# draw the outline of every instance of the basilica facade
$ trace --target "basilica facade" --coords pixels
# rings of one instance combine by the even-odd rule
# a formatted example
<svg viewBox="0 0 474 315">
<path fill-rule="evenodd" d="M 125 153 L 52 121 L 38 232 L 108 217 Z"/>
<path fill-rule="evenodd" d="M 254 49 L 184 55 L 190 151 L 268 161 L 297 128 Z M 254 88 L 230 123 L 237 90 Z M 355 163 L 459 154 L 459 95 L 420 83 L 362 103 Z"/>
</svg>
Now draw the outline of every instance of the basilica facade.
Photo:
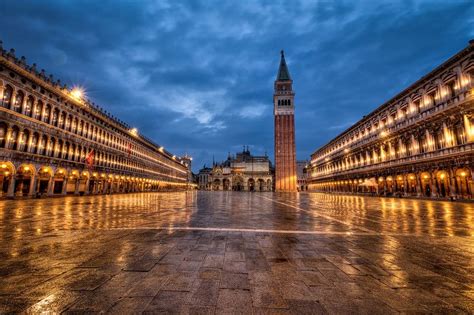
<svg viewBox="0 0 474 315">
<path fill-rule="evenodd" d="M 237 153 L 234 157 L 229 154 L 228 159 L 220 163 L 214 163 L 212 168 L 203 167 L 198 175 L 198 187 L 201 189 L 217 191 L 221 190 L 228 191 L 273 191 L 273 171 L 271 163 L 268 156 L 252 156 L 248 148 L 244 148 L 243 152 Z"/>
<path fill-rule="evenodd" d="M 38 71 L 35 65 L 28 65 L 24 57 L 16 58 L 14 50 L 6 51 L 0 45 L 0 197 L 26 197 L 74 194 L 78 195 L 185 189 L 189 187 L 190 161 L 189 157 L 181 159 L 142 135 L 122 121 L 114 117 L 86 99 L 80 90 L 72 90 L 46 74 L 44 70 Z"/>
<path fill-rule="evenodd" d="M 472 199 L 474 188 L 474 40 L 468 46 L 393 98 L 370 113 L 351 127 L 312 154 L 309 169 L 309 189 L 314 191 L 364 193 L 389 196 L 409 196 L 460 199 Z"/>
</svg>

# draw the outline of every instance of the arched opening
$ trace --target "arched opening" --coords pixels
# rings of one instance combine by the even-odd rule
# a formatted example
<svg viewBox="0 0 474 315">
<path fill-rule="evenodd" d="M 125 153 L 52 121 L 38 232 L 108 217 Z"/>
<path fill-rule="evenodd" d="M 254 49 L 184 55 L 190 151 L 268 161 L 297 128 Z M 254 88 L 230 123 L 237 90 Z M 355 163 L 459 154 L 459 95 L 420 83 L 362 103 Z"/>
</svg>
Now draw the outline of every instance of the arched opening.
<svg viewBox="0 0 474 315">
<path fill-rule="evenodd" d="M 221 182 L 219 179 L 214 179 L 212 186 L 212 190 L 220 190 Z"/>
<path fill-rule="evenodd" d="M 27 130 L 24 130 L 23 133 L 20 133 L 19 146 L 19 150 L 26 152 L 27 152 L 28 148 L 28 141 L 30 134 L 31 133 Z"/>
<path fill-rule="evenodd" d="M 64 193 L 66 188 L 65 184 L 65 180 L 67 176 L 67 172 L 64 168 L 60 168 L 56 170 L 53 181 L 53 194 L 60 194 Z"/>
<path fill-rule="evenodd" d="M 41 120 L 41 117 L 43 109 L 43 103 L 40 101 L 38 101 L 34 108 L 34 110 L 33 115 L 35 119 L 40 120 Z"/>
<path fill-rule="evenodd" d="M 445 171 L 441 170 L 437 172 L 436 173 L 436 184 L 439 196 L 442 197 L 447 197 L 449 194 L 449 174 Z"/>
<path fill-rule="evenodd" d="M 7 127 L 6 123 L 0 122 L 0 148 L 5 148 L 6 144 L 7 128 Z"/>
<path fill-rule="evenodd" d="M 421 187 L 423 196 L 430 197 L 432 194 L 432 192 L 430 184 L 431 176 L 429 172 L 424 172 L 420 174 L 421 178 Z"/>
<path fill-rule="evenodd" d="M 37 178 L 38 176 L 37 183 L 37 187 L 36 192 L 40 195 L 45 195 L 48 193 L 50 186 L 48 185 L 52 184 L 51 178 L 52 174 L 52 170 L 50 167 L 44 166 L 38 170 Z"/>
<path fill-rule="evenodd" d="M 28 196 L 30 192 L 31 187 L 31 193 L 33 193 L 35 189 L 33 186 L 33 178 L 35 174 L 35 169 L 33 165 L 23 164 L 18 169 L 16 175 L 15 186 L 14 191 L 14 195 L 19 197 L 24 196 Z"/>
<path fill-rule="evenodd" d="M 471 191 L 472 193 L 472 186 L 471 188 L 472 182 L 472 178 L 470 170 L 467 168 L 461 168 L 456 170 L 455 175 L 456 173 L 456 189 L 459 195 L 463 198 L 471 198 L 472 196 Z"/>
<path fill-rule="evenodd" d="M 248 181 L 248 191 L 252 192 L 255 191 L 255 180 L 252 178 L 251 177 Z"/>
<path fill-rule="evenodd" d="M 32 111 L 34 103 L 34 98 L 32 96 L 28 96 L 27 100 L 25 104 L 25 108 L 24 113 L 25 115 L 30 116 L 32 115 Z"/>
<path fill-rule="evenodd" d="M 267 191 L 271 191 L 273 190 L 272 183 L 271 179 L 268 179 L 267 182 Z"/>
<path fill-rule="evenodd" d="M 235 176 L 232 181 L 232 190 L 237 191 L 242 191 L 244 189 L 243 178 L 240 176 Z"/>
<path fill-rule="evenodd" d="M 417 181 L 416 176 L 414 173 L 411 173 L 407 175 L 407 193 L 412 194 L 412 195 L 416 194 Z"/>
<path fill-rule="evenodd" d="M 265 185 L 265 181 L 262 179 L 258 179 L 257 184 L 257 190 L 261 192 L 266 190 L 265 187 L 266 189 Z"/>
<path fill-rule="evenodd" d="M 2 107 L 9 108 L 12 100 L 13 93 L 13 89 L 10 85 L 6 85 L 6 87 L 5 87 L 2 99 Z"/>
<path fill-rule="evenodd" d="M 21 113 L 22 109 L 22 107 L 24 99 L 24 94 L 22 91 L 18 91 L 16 95 L 12 110 L 17 111 L 15 112 Z"/>
<path fill-rule="evenodd" d="M 227 191 L 231 189 L 230 180 L 228 178 L 224 178 L 226 179 L 223 179 L 223 190 Z"/>
<path fill-rule="evenodd" d="M 15 150 L 19 149 L 18 148 L 19 134 L 19 128 L 16 126 L 15 125 L 12 129 L 11 135 L 10 138 L 10 149 Z"/>
<path fill-rule="evenodd" d="M 4 196 L 7 195 L 8 191 L 9 188 L 12 183 L 13 176 L 15 175 L 15 169 L 14 165 L 10 162 L 6 161 L 2 161 L 1 163 L 0 161 L 0 186 L 1 190 L 0 192 L 0 196 Z"/>
</svg>

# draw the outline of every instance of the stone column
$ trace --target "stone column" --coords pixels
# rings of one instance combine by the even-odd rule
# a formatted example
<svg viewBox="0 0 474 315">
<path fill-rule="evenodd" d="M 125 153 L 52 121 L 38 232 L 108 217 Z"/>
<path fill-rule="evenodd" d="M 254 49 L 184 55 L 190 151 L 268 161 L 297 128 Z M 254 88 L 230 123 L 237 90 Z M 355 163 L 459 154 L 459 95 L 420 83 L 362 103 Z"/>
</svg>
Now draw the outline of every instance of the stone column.
<svg viewBox="0 0 474 315">
<path fill-rule="evenodd" d="M 438 197 L 438 191 L 436 183 L 437 179 L 435 178 L 433 178 L 433 174 L 430 174 L 430 188 L 432 197 Z"/>
<path fill-rule="evenodd" d="M 48 182 L 47 196 L 52 196 L 54 191 L 54 178 L 55 177 L 51 176 Z"/>
<path fill-rule="evenodd" d="M 37 177 L 34 175 L 32 175 L 30 180 L 30 184 L 28 196 L 30 197 L 34 197 L 36 194 L 37 181 Z"/>
<path fill-rule="evenodd" d="M 16 181 L 15 176 L 12 175 L 9 181 L 7 192 L 7 198 L 13 198 L 14 196 L 14 190 Z"/>
<path fill-rule="evenodd" d="M 415 174 L 416 184 L 416 188 L 417 196 L 420 197 L 422 196 L 422 183 L 421 174 Z"/>
<path fill-rule="evenodd" d="M 448 172 L 449 193 L 449 196 L 452 197 L 456 197 L 457 194 L 456 189 L 456 180 L 454 171 L 451 169 L 449 169 Z"/>
<path fill-rule="evenodd" d="M 404 188 L 404 194 L 405 196 L 408 195 L 409 187 L 408 188 L 409 184 L 408 177 L 407 175 L 405 176 L 403 176 Z"/>
<path fill-rule="evenodd" d="M 67 193 L 67 189 L 68 179 L 66 175 L 63 180 L 62 192 L 61 193 L 62 195 L 66 195 Z"/>
<path fill-rule="evenodd" d="M 84 194 L 87 195 L 91 194 L 90 193 L 89 188 L 90 179 L 88 178 L 86 178 L 85 186 L 85 190 Z"/>
<path fill-rule="evenodd" d="M 11 137 L 13 129 L 10 126 L 7 130 L 6 137 L 5 148 L 10 149 L 11 141 L 12 140 Z"/>
<path fill-rule="evenodd" d="M 80 181 L 82 180 L 79 178 L 77 178 L 75 184 L 74 195 L 79 195 Z"/>
</svg>

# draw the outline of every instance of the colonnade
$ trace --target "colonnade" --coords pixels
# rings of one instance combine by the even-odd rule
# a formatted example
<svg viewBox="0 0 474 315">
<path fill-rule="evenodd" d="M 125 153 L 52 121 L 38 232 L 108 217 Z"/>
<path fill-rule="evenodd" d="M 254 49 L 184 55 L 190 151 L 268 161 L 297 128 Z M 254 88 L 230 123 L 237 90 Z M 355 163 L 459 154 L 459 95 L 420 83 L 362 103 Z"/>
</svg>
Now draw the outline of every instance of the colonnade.
<svg viewBox="0 0 474 315">
<path fill-rule="evenodd" d="M 347 177 L 336 180 L 330 180 L 309 185 L 310 190 L 325 192 L 362 193 L 385 196 L 411 196 L 441 198 L 472 199 L 474 195 L 474 175 L 472 169 L 468 167 L 460 167 L 456 168 L 452 168 L 432 170 L 427 170 L 415 172 L 405 172 L 395 173 L 391 175 L 385 175 L 365 177 L 361 176 Z"/>
</svg>

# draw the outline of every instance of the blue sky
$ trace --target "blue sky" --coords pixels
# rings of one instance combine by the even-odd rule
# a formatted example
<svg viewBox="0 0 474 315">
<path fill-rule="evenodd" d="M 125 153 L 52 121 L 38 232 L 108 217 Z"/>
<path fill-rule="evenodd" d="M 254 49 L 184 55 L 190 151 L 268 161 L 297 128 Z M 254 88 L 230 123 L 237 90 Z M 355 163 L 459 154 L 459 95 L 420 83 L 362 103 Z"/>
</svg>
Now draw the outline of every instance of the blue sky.
<svg viewBox="0 0 474 315">
<path fill-rule="evenodd" d="M 284 48 L 295 90 L 297 159 L 308 159 L 312 152 L 468 44 L 468 40 L 474 37 L 474 1 L 374 1 L 249 1 L 198 0 L 186 1 L 171 0 L 153 1 L 32 1 L 2 0 L 0 4 L 0 36 L 6 48 L 15 48 L 18 56 L 25 55 L 29 63 L 35 63 L 70 85 L 83 85 L 90 99 L 176 154 L 190 153 L 194 158 L 194 171 L 198 170 L 204 163 L 211 164 L 213 154 L 217 160 L 225 159 L 229 151 L 233 153 L 248 145 L 253 153 L 273 155 L 273 128 L 272 105 L 273 83 L 278 67 L 280 50 Z"/>
</svg>

